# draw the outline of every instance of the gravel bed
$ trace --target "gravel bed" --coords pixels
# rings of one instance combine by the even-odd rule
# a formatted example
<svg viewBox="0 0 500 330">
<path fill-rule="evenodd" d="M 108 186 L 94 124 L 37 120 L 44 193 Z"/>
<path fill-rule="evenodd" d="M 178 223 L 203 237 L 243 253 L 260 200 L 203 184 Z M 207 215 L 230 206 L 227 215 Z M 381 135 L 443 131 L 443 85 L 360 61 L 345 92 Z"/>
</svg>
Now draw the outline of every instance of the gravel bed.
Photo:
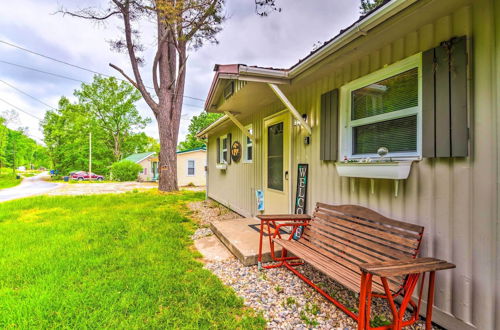
<svg viewBox="0 0 500 330">
<path fill-rule="evenodd" d="M 275 329 L 356 329 L 357 325 L 349 316 L 329 302 L 295 275 L 285 268 L 278 268 L 259 271 L 256 266 L 248 267 L 243 266 L 237 259 L 231 261 L 210 263 L 205 266 L 221 279 L 223 283 L 233 288 L 239 296 L 243 297 L 245 305 L 261 312 L 268 321 L 268 328 Z M 357 313 L 358 295 L 350 291 L 307 265 L 299 266 L 300 271 L 323 289 Z M 381 299 L 373 299 L 371 319 L 380 321 L 392 319 L 385 301 Z M 425 329 L 425 325 L 422 320 L 412 326 L 404 329 Z M 440 329 L 438 326 L 433 329 Z"/>
<path fill-rule="evenodd" d="M 207 227 L 211 222 L 235 219 L 241 218 L 241 216 L 222 205 L 212 200 L 204 200 L 206 201 L 194 202 L 188 203 L 188 207 L 194 212 L 193 217 L 198 222 L 201 227 Z"/>
<path fill-rule="evenodd" d="M 197 240 L 204 237 L 211 236 L 213 235 L 213 233 L 211 229 L 206 227 L 204 227 L 196 230 L 195 232 L 191 237 L 192 240 Z"/>
</svg>

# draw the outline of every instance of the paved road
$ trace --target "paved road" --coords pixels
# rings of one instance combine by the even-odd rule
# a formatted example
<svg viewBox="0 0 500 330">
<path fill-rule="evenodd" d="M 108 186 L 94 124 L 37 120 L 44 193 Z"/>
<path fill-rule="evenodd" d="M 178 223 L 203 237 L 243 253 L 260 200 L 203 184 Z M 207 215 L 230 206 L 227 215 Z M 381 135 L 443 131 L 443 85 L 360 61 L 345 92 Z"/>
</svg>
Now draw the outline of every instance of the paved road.
<svg viewBox="0 0 500 330">
<path fill-rule="evenodd" d="M 42 179 L 48 175 L 45 172 L 36 176 L 27 178 L 24 179 L 21 184 L 15 187 L 0 190 L 0 202 L 2 202 L 17 199 L 31 196 L 45 193 L 53 189 L 57 188 L 60 184 L 45 181 Z"/>
</svg>

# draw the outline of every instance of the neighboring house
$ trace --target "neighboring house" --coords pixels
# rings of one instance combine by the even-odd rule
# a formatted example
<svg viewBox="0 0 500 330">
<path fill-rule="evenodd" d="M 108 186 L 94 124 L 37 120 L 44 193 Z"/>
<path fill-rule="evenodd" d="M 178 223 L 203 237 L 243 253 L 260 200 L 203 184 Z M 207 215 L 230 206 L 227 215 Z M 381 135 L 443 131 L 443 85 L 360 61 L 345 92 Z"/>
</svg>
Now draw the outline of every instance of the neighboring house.
<svg viewBox="0 0 500 330">
<path fill-rule="evenodd" d="M 198 186 L 206 186 L 206 166 L 207 162 L 206 157 L 206 148 L 204 147 L 197 148 L 183 151 L 177 151 L 177 165 L 178 185 L 181 186 L 193 185 Z"/>
<path fill-rule="evenodd" d="M 207 138 L 208 149 L 207 195 L 244 216 L 251 217 L 261 213 L 286 213 L 294 211 L 298 164 L 309 164 L 307 212 L 312 213 L 315 202 L 363 205 L 391 217 L 426 226 L 421 255 L 445 259 L 457 264 L 456 269 L 438 275 L 433 321 L 451 329 L 500 329 L 500 229 L 499 224 L 500 136 L 499 132 L 500 68 L 500 0 L 393 0 L 361 19 L 290 68 L 278 69 L 241 65 L 216 65 L 214 78 L 205 107 L 206 111 L 226 114 L 198 135 Z M 379 159 L 379 147 L 388 147 L 391 163 L 366 165 L 346 163 L 342 160 Z M 230 159 L 234 141 L 239 142 L 242 152 L 240 161 Z M 264 195 L 263 212 L 257 210 L 256 191 Z M 408 161 L 413 162 L 408 174 Z"/>
<path fill-rule="evenodd" d="M 155 152 L 147 152 L 143 153 L 132 154 L 122 160 L 128 160 L 136 163 L 142 166 L 142 170 L 139 174 L 138 179 L 140 181 L 154 181 L 158 180 L 158 158 Z"/>
</svg>

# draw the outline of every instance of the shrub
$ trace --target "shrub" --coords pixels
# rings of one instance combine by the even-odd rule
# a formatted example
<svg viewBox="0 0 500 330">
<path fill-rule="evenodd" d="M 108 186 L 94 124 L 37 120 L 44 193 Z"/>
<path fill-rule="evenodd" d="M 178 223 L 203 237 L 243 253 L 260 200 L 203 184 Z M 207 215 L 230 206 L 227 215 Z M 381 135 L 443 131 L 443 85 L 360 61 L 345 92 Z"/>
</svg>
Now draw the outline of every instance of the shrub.
<svg viewBox="0 0 500 330">
<path fill-rule="evenodd" d="M 111 167 L 111 173 L 114 180 L 121 181 L 132 181 L 137 180 L 139 172 L 143 169 L 140 165 L 128 160 L 124 160 L 119 162 L 114 163 Z"/>
</svg>

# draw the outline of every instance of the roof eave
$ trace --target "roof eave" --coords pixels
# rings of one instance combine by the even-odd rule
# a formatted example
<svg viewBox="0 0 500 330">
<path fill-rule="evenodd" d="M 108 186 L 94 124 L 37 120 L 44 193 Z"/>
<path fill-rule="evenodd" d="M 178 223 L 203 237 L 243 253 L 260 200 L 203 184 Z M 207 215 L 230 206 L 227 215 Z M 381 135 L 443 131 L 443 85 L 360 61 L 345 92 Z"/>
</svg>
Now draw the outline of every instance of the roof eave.
<svg viewBox="0 0 500 330">
<path fill-rule="evenodd" d="M 410 6 L 420 0 L 392 0 L 376 10 L 373 14 L 369 15 L 352 26 L 346 31 L 341 33 L 318 50 L 312 53 L 301 61 L 297 63 L 288 70 L 289 78 L 294 78 L 306 70 L 320 61 L 359 37 L 367 35 L 369 31 Z"/>
<path fill-rule="evenodd" d="M 210 131 L 219 125 L 228 120 L 229 120 L 229 116 L 225 115 L 221 117 L 204 129 L 196 134 L 196 137 L 201 138 L 205 138 L 207 135 L 209 131 Z"/>
</svg>

